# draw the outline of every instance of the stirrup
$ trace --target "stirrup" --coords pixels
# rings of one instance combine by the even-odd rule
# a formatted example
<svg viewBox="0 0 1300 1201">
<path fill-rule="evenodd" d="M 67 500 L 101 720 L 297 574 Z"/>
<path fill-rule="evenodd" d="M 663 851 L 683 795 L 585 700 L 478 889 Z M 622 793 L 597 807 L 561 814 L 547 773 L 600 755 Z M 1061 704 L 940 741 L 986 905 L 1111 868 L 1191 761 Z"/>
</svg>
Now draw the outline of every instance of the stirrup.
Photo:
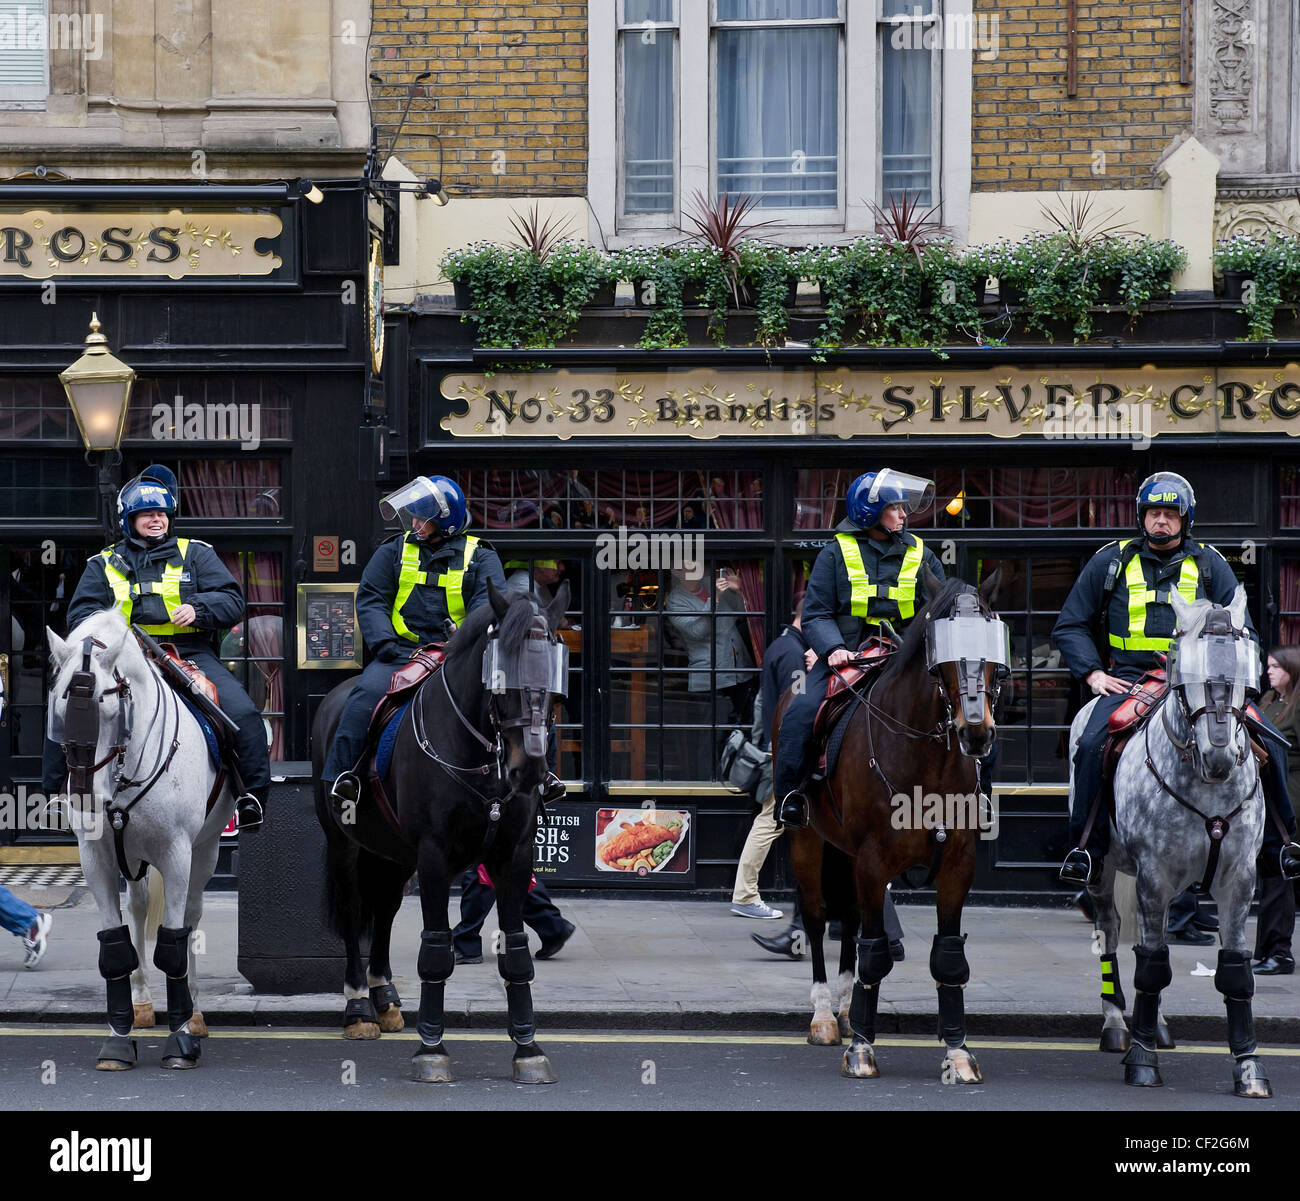
<svg viewBox="0 0 1300 1201">
<path fill-rule="evenodd" d="M 791 828 L 800 829 L 806 828 L 809 823 L 808 801 L 806 795 L 797 788 L 788 792 L 782 800 L 777 812 L 777 819 L 780 824 Z"/>
<path fill-rule="evenodd" d="M 1282 847 L 1279 853 L 1279 864 L 1283 878 L 1289 880 L 1300 879 L 1300 845 L 1293 843 L 1288 843 Z"/>
<path fill-rule="evenodd" d="M 238 826 L 239 830 L 249 830 L 259 828 L 264 822 L 264 809 L 259 799 L 251 793 L 245 793 L 237 798 L 235 805 L 236 811 L 239 816 Z"/>
<path fill-rule="evenodd" d="M 1101 865 L 1100 857 L 1095 861 L 1086 849 L 1074 848 L 1067 854 L 1059 873 L 1059 879 L 1063 882 L 1085 886 L 1096 879 Z"/>
<path fill-rule="evenodd" d="M 355 771 L 348 770 L 342 773 L 335 779 L 329 794 L 332 798 L 341 802 L 356 802 L 360 794 L 360 780 Z"/>
</svg>

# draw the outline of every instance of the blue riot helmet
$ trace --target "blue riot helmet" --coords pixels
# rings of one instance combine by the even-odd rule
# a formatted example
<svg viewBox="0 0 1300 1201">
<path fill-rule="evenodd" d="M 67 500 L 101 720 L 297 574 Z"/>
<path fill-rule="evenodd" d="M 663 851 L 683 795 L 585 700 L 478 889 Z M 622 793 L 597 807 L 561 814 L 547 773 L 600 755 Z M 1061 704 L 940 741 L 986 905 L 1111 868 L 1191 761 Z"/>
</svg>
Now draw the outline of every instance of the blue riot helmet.
<svg viewBox="0 0 1300 1201">
<path fill-rule="evenodd" d="M 1147 510 L 1154 507 L 1176 508 L 1183 520 L 1181 534 L 1189 535 L 1194 522 L 1196 507 L 1195 493 L 1189 482 L 1183 476 L 1167 471 L 1159 471 L 1147 477 L 1138 490 L 1136 505 L 1136 514 L 1139 533 L 1156 543 L 1166 543 L 1177 538 L 1153 539 L 1145 533 L 1144 516 Z"/>
<path fill-rule="evenodd" d="M 128 539 L 133 536 L 132 519 L 134 515 L 146 511 L 161 510 L 169 516 L 168 533 L 171 534 L 171 522 L 177 516 L 179 509 L 179 491 L 175 475 L 165 466 L 155 464 L 150 466 L 122 487 L 117 497 L 117 509 L 123 534 Z"/>
<path fill-rule="evenodd" d="M 385 520 L 398 519 L 408 532 L 415 521 L 431 521 L 441 537 L 453 537 L 463 532 L 469 525 L 468 507 L 463 492 L 455 482 L 443 476 L 419 476 L 397 491 L 383 498 L 380 503 L 380 511 Z"/>
<path fill-rule="evenodd" d="M 854 480 L 849 487 L 846 499 L 846 509 L 849 520 L 862 529 L 870 529 L 878 523 L 886 507 L 901 503 L 909 514 L 925 508 L 933 501 L 934 487 L 933 482 L 888 468 L 881 471 L 865 473 Z"/>
</svg>

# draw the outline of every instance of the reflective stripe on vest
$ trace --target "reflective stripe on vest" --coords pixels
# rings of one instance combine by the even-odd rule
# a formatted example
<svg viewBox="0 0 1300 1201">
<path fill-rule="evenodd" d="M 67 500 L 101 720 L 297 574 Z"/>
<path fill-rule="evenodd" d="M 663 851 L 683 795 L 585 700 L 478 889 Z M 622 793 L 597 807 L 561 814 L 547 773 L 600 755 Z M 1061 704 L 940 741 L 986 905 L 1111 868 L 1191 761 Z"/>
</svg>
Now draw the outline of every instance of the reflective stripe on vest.
<svg viewBox="0 0 1300 1201">
<path fill-rule="evenodd" d="M 428 573 L 419 569 L 420 549 L 418 544 L 405 541 L 403 546 L 398 590 L 391 616 L 393 626 L 398 635 L 414 641 L 419 641 L 402 619 L 402 611 L 416 586 L 428 584 Z M 437 577 L 436 583 L 445 589 L 448 614 L 457 625 L 463 624 L 466 612 L 463 594 L 463 581 L 479 541 L 477 537 L 467 536 L 462 565 L 459 570 L 451 570 Z"/>
<path fill-rule="evenodd" d="M 877 596 L 892 601 L 897 605 L 900 619 L 905 620 L 911 619 L 915 611 L 916 586 L 924 551 L 924 541 L 913 535 L 916 544 L 908 546 L 903 557 L 896 585 L 882 588 L 870 582 L 856 537 L 847 531 L 836 535 L 845 564 L 851 588 L 851 612 L 853 616 L 878 623 L 881 619 L 870 614 L 870 601 Z"/>
<path fill-rule="evenodd" d="M 112 562 L 114 551 L 109 547 L 100 554 L 107 580 L 112 590 L 115 604 L 127 623 L 131 623 L 135 597 L 151 594 L 160 595 L 169 615 L 183 604 L 180 591 L 181 579 L 187 565 L 186 561 L 189 539 L 177 539 L 176 545 L 181 558 L 180 565 L 167 564 L 164 568 L 161 581 L 138 583 L 133 587 L 131 579 Z M 152 636 L 194 631 L 192 627 L 178 627 L 171 624 L 141 624 L 141 629 Z"/>
<path fill-rule="evenodd" d="M 1125 568 L 1125 582 L 1128 589 L 1128 626 L 1125 635 L 1109 634 L 1109 644 L 1117 649 L 1133 651 L 1167 651 L 1172 644 L 1172 636 L 1148 637 L 1145 632 L 1149 605 L 1155 603 L 1168 604 L 1168 591 L 1161 593 L 1147 588 L 1139 554 L 1134 554 Z M 1194 557 L 1189 553 L 1183 560 L 1176 588 L 1186 602 L 1192 603 L 1197 599 L 1197 588 L 1200 573 Z M 1120 542 L 1120 555 L 1133 539 Z"/>
</svg>

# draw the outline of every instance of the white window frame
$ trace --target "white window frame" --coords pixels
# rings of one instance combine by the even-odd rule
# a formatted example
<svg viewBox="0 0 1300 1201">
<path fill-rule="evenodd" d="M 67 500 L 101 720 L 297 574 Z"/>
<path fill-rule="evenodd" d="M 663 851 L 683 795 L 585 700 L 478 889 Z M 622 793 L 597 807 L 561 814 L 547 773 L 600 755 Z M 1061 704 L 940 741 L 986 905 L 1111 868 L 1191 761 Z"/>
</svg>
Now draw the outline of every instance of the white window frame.
<svg viewBox="0 0 1300 1201">
<path fill-rule="evenodd" d="M 714 182 L 713 25 L 712 0 L 677 0 L 677 56 L 678 102 L 676 208 L 673 213 L 622 219 L 619 213 L 621 159 L 617 140 L 621 120 L 618 72 L 619 0 L 591 0 L 588 23 L 588 192 L 592 213 L 591 239 L 615 247 L 663 241 L 663 231 L 681 226 L 683 201 L 698 190 L 712 194 Z M 781 220 L 781 227 L 764 231 L 775 241 L 794 245 L 845 240 L 875 229 L 870 204 L 880 202 L 880 121 L 857 119 L 857 115 L 879 113 L 879 0 L 844 0 L 840 185 L 842 210 L 825 221 L 809 221 L 807 210 L 764 210 L 763 216 Z M 942 206 L 937 216 L 963 240 L 970 225 L 972 79 L 973 50 L 968 43 L 938 50 L 934 127 L 936 141 L 934 198 Z M 972 21 L 972 0 L 937 0 L 945 21 Z"/>
<path fill-rule="evenodd" d="M 35 60 L 38 52 L 35 47 L 29 53 L 6 45 L 0 49 L 0 111 L 45 110 L 50 88 L 50 48 L 48 44 L 50 25 L 49 12 L 50 0 L 0 0 L 0 18 L 7 18 L 14 23 L 8 28 L 18 40 L 23 38 L 30 23 L 35 20 L 43 23 L 46 44 L 39 49 L 41 76 L 39 83 L 17 84 L 9 81 L 5 69 L 6 59 L 12 64 L 12 55 L 21 53 L 28 64 Z"/>
</svg>

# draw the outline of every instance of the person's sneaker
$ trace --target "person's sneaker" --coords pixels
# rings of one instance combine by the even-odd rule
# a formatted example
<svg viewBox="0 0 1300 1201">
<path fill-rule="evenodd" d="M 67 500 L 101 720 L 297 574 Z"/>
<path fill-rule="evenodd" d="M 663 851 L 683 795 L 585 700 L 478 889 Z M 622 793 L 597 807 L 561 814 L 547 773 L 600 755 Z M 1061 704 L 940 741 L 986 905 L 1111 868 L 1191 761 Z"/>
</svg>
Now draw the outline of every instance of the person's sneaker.
<svg viewBox="0 0 1300 1201">
<path fill-rule="evenodd" d="M 771 907 L 761 900 L 751 904 L 734 904 L 730 907 L 732 913 L 743 917 L 764 920 L 780 919 L 783 915 L 783 911 Z"/>
<path fill-rule="evenodd" d="M 21 938 L 25 951 L 24 967 L 30 969 L 36 967 L 45 955 L 47 948 L 47 937 L 52 925 L 52 915 L 47 912 L 40 912 L 27 934 Z"/>
</svg>

